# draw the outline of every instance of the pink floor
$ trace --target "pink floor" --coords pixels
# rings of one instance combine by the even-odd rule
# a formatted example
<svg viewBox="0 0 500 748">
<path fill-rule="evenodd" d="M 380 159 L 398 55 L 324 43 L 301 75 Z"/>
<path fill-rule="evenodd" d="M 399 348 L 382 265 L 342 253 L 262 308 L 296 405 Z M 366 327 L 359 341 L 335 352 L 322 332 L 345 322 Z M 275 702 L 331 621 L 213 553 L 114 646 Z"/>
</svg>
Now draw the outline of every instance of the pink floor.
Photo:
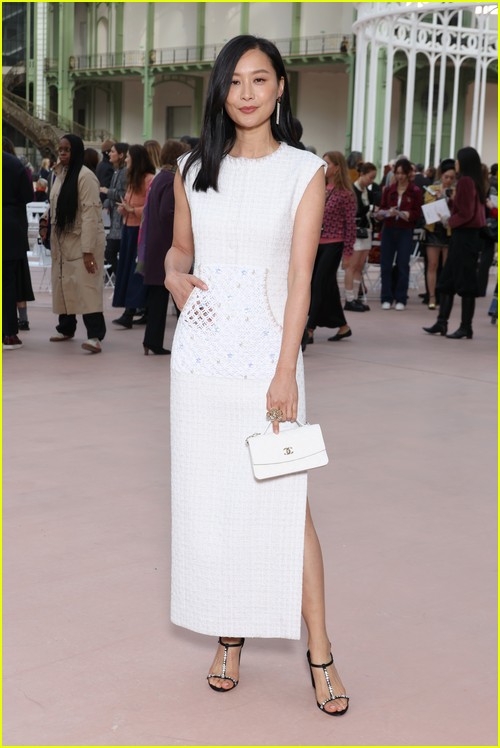
<svg viewBox="0 0 500 748">
<path fill-rule="evenodd" d="M 320 421 L 331 456 L 330 466 L 310 473 L 310 499 L 325 557 L 329 625 L 334 654 L 352 702 L 348 715 L 331 720 L 316 708 L 305 660 L 305 641 L 254 640 L 243 651 L 240 686 L 231 694 L 216 694 L 204 682 L 216 641 L 175 627 L 169 621 L 169 358 L 142 356 L 142 329 L 116 330 L 107 292 L 108 332 L 101 355 L 86 354 L 79 347 L 85 335 L 80 321 L 76 340 L 61 345 L 47 342 L 55 324 L 48 294 L 40 294 L 29 310 L 32 331 L 22 334 L 24 349 L 4 352 L 4 744 L 45 746 L 280 745 L 496 745 L 496 440 L 496 329 L 487 317 L 488 300 L 479 300 L 472 341 L 455 341 L 423 335 L 421 326 L 435 319 L 413 293 L 406 312 L 382 312 L 373 300 L 371 313 L 349 315 L 354 337 L 339 343 L 327 343 L 328 330 L 319 330 L 306 355 L 309 421 Z M 169 316 L 166 343 L 170 343 L 176 318 Z M 460 317 L 455 309 L 452 330 Z"/>
</svg>

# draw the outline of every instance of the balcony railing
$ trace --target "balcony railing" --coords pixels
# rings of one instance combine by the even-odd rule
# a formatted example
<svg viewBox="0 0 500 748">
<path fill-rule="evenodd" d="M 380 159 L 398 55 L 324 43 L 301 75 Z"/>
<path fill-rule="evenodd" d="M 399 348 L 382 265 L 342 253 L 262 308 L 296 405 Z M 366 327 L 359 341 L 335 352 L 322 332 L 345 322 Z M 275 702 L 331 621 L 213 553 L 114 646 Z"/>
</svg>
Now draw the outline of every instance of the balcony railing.
<svg viewBox="0 0 500 748">
<path fill-rule="evenodd" d="M 146 63 L 150 66 L 212 64 L 224 45 L 224 41 L 220 43 L 178 47 L 151 49 L 148 54 L 141 50 L 93 54 L 89 55 L 71 56 L 68 62 L 69 70 L 80 71 L 112 69 L 124 70 L 143 67 Z M 355 39 L 354 35 L 334 34 L 322 34 L 316 36 L 276 40 L 275 42 L 283 57 L 287 59 L 310 57 L 319 57 L 323 55 L 345 54 L 353 50 Z M 57 69 L 59 61 L 52 59 L 45 59 L 45 72 Z"/>
</svg>

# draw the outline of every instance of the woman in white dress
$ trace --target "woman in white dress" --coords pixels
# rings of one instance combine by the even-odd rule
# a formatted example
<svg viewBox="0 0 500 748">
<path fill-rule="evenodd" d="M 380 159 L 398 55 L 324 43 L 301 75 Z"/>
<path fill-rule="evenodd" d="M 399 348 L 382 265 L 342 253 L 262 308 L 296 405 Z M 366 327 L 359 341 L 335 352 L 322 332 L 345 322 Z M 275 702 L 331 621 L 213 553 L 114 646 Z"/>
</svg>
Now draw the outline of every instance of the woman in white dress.
<svg viewBox="0 0 500 748">
<path fill-rule="evenodd" d="M 309 305 L 311 276 L 322 222 L 324 197 L 324 161 L 295 147 L 287 78 L 281 56 L 272 42 L 247 35 L 231 39 L 219 54 L 211 76 L 199 146 L 181 158 L 174 186 L 176 204 L 173 243 L 167 255 L 165 284 L 181 311 L 173 343 L 171 373 L 172 483 L 172 622 L 198 632 L 219 636 L 219 645 L 207 677 L 210 687 L 219 692 L 231 691 L 239 682 L 239 665 L 244 637 L 276 637 L 299 639 L 301 612 L 308 629 L 308 657 L 317 704 L 325 713 L 339 716 L 347 711 L 348 699 L 332 660 L 325 620 L 322 554 L 307 505 L 307 472 L 261 481 L 254 479 L 245 438 L 266 426 L 266 410 L 275 432 L 305 420 L 304 381 L 300 344 Z"/>
</svg>

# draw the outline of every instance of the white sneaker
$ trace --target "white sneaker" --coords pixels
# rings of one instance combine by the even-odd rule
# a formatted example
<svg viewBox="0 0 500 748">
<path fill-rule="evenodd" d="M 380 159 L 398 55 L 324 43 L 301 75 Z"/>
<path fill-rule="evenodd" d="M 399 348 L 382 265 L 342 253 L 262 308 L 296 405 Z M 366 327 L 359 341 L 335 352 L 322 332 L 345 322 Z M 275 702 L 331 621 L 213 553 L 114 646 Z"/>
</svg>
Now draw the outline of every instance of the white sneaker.
<svg viewBox="0 0 500 748">
<path fill-rule="evenodd" d="M 88 340 L 81 345 L 82 349 L 86 350 L 92 353 L 100 353 L 102 350 L 100 342 L 97 338 L 88 339 Z"/>
<path fill-rule="evenodd" d="M 382 309 L 385 310 L 390 310 L 391 308 L 391 303 L 389 302 L 383 302 L 381 306 Z"/>
<path fill-rule="evenodd" d="M 406 309 L 405 304 L 398 302 L 395 306 L 395 310 L 400 311 L 402 311 Z"/>
</svg>

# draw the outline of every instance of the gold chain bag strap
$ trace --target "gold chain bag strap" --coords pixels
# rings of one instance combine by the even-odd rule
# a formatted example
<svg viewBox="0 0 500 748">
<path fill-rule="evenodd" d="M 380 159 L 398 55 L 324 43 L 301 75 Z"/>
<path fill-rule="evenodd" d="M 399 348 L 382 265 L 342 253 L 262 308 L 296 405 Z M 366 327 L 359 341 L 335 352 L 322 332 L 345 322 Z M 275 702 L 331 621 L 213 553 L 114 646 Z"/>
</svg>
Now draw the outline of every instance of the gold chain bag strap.
<svg viewBox="0 0 500 748">
<path fill-rule="evenodd" d="M 248 447 L 255 478 L 261 480 L 308 470 L 326 465 L 329 461 L 320 425 L 296 422 L 296 428 L 282 429 L 277 435 L 272 432 L 268 433 L 271 423 L 264 432 L 250 435 L 245 441 Z"/>
</svg>

